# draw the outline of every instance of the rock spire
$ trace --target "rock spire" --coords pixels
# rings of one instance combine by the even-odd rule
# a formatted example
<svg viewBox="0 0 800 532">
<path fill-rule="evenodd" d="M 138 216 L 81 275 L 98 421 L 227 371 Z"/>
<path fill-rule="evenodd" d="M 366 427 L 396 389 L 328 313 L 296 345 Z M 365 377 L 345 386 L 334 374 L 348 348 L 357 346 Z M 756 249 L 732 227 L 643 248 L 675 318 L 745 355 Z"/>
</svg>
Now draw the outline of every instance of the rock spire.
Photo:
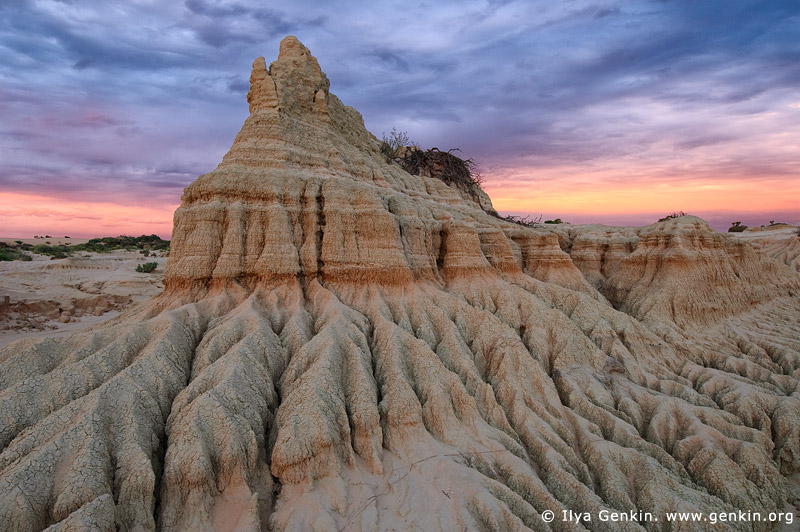
<svg viewBox="0 0 800 532">
<path fill-rule="evenodd" d="M 411 175 L 386 162 L 358 113 L 334 96 L 316 60 L 296 38 L 287 37 L 269 68 L 261 57 L 253 65 L 247 120 L 219 166 L 187 187 L 176 214 L 165 291 L 147 303 L 93 329 L 58 338 L 16 342 L 0 350 L 0 531 L 179 531 L 606 530 L 598 512 L 642 510 L 663 522 L 666 512 L 783 511 L 787 500 L 799 502 L 795 477 L 800 468 L 800 274 L 780 261 L 781 252 L 760 253 L 741 239 L 715 233 L 699 218 L 683 217 L 640 228 L 585 226 L 522 227 L 490 215 L 488 197 L 475 198 L 439 180 Z M 714 530 L 770 529 L 770 523 L 720 522 Z M 620 531 L 661 530 L 661 523 L 615 522 Z M 592 523 L 563 522 L 565 511 L 592 516 Z M 690 523 L 675 525 L 672 530 L 698 530 Z M 541 519 L 547 510 L 559 517 L 551 523 Z"/>
</svg>

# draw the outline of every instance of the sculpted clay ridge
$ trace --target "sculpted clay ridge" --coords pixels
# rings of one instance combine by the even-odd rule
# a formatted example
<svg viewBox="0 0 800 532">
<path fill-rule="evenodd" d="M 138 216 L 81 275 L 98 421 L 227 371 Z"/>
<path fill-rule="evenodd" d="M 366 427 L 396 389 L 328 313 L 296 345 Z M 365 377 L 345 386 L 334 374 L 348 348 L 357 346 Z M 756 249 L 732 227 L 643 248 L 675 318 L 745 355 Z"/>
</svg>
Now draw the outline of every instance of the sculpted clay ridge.
<svg viewBox="0 0 800 532">
<path fill-rule="evenodd" d="M 563 514 L 695 511 L 780 511 L 798 493 L 787 478 L 800 471 L 800 276 L 779 251 L 760 252 L 741 239 L 716 233 L 699 218 L 683 217 L 641 228 L 588 226 L 522 227 L 497 218 L 485 193 L 470 195 L 437 179 L 413 176 L 386 162 L 358 113 L 334 96 L 316 60 L 296 38 L 287 37 L 275 62 L 254 61 L 249 96 L 250 114 L 221 165 L 186 188 L 176 217 L 163 294 L 105 324 L 70 336 L 10 344 L 0 354 L 0 530 L 324 531 L 341 530 L 703 530 L 695 523 L 607 523 L 561 520 Z M 723 522 L 713 530 L 769 530 L 773 523 Z M 540 516 L 547 510 L 560 517 L 548 524 Z"/>
</svg>

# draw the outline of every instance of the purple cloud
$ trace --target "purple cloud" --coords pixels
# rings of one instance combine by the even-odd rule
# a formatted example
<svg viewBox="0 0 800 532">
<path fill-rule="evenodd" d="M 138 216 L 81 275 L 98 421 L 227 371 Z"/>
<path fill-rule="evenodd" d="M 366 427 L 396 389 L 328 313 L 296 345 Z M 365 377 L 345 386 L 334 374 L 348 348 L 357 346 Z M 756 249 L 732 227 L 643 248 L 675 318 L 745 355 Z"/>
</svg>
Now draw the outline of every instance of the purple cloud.
<svg viewBox="0 0 800 532">
<path fill-rule="evenodd" d="M 800 102 L 796 89 L 800 82 L 800 6 L 794 1 L 627 2 L 579 0 L 567 3 L 539 1 L 449 1 L 418 5 L 376 3 L 368 9 L 344 0 L 321 4 L 306 0 L 269 8 L 254 0 L 227 1 L 189 0 L 183 3 L 137 3 L 117 1 L 94 3 L 10 0 L 0 5 L 0 46 L 5 60 L 0 64 L 0 186 L 4 191 L 119 201 L 176 203 L 182 187 L 217 165 L 245 117 L 250 63 L 257 56 L 275 57 L 281 37 L 295 33 L 319 59 L 337 96 L 363 113 L 368 128 L 378 136 L 396 126 L 424 146 L 459 147 L 479 163 L 488 181 L 501 181 L 515 169 L 536 170 L 561 167 L 620 169 L 619 180 L 679 180 L 691 175 L 712 179 L 796 179 Z"/>
</svg>

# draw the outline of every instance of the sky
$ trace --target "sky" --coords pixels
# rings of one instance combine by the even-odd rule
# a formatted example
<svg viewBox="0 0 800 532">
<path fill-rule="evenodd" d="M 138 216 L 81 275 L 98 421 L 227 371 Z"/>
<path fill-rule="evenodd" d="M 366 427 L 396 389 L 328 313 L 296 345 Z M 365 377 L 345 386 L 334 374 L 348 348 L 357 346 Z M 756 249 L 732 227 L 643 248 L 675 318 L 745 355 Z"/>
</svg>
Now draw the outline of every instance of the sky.
<svg viewBox="0 0 800 532">
<path fill-rule="evenodd" d="M 800 3 L 796 0 L 580 0 L 373 2 L 295 0 L 291 2 L 125 0 L 2 0 L 0 14 L 0 236 L 29 238 L 35 234 L 81 237 L 156 233 L 168 239 L 183 187 L 217 166 L 248 114 L 246 95 L 253 58 L 276 59 L 281 38 L 294 34 L 310 49 L 331 81 L 331 92 L 363 114 L 366 127 L 379 138 L 395 126 L 422 147 L 457 148 L 477 162 L 494 205 L 501 213 L 615 225 L 646 225 L 675 210 L 697 215 L 724 231 L 733 220 L 756 226 L 773 220 L 800 223 Z"/>
</svg>

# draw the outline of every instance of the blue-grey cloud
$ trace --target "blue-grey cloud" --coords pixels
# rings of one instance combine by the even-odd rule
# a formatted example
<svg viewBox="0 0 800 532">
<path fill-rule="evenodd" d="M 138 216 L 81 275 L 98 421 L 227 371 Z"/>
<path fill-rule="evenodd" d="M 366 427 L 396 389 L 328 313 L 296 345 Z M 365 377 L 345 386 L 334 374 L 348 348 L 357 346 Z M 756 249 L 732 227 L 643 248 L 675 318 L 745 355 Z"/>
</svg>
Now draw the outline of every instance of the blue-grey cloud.
<svg viewBox="0 0 800 532">
<path fill-rule="evenodd" d="M 279 39 L 292 32 L 315 53 L 340 99 L 362 111 L 368 127 L 379 136 L 396 125 L 424 146 L 459 147 L 481 164 L 486 174 L 512 167 L 544 167 L 560 163 L 612 165 L 622 157 L 650 163 L 675 154 L 750 145 L 796 127 L 800 67 L 800 6 L 796 1 L 576 0 L 572 2 L 452 0 L 417 5 L 378 3 L 368 6 L 344 0 L 321 3 L 305 0 L 268 7 L 254 0 L 193 0 L 159 3 L 7 0 L 0 5 L 0 113 L 0 185 L 5 190 L 128 197 L 134 188 L 141 197 L 176 195 L 194 176 L 214 168 L 244 119 L 250 63 L 256 56 L 276 57 Z M 797 152 L 766 146 L 767 153 L 743 152 L 719 161 L 718 171 L 739 168 L 785 176 L 796 170 Z M 745 121 L 763 115 L 770 119 Z"/>
</svg>

